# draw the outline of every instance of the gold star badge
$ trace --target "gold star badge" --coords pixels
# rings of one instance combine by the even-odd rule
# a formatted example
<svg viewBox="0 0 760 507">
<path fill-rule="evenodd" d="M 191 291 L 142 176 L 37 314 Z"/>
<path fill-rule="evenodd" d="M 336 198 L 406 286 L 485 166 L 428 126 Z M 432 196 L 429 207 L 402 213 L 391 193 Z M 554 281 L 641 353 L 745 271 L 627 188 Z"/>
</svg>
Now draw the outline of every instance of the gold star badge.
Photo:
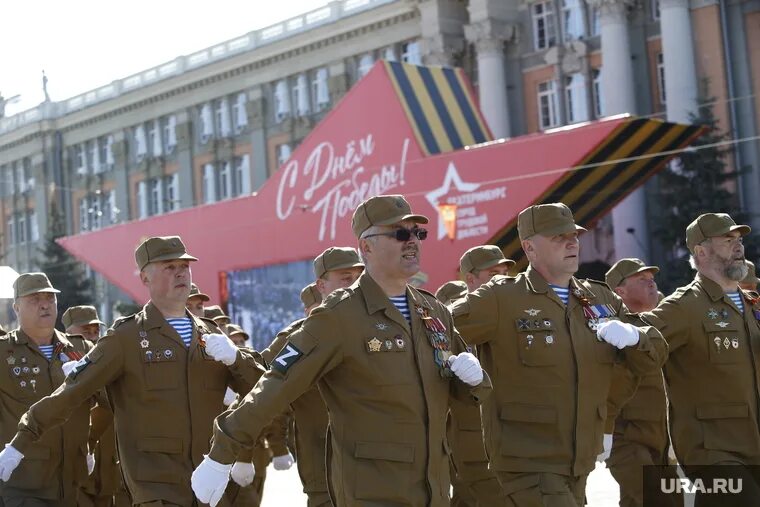
<svg viewBox="0 0 760 507">
<path fill-rule="evenodd" d="M 541 310 L 531 308 L 523 311 L 530 316 L 536 317 L 540 312 Z"/>
<path fill-rule="evenodd" d="M 376 338 L 373 338 L 367 342 L 368 348 L 370 352 L 379 352 L 381 349 L 382 342 L 375 337 Z"/>
</svg>

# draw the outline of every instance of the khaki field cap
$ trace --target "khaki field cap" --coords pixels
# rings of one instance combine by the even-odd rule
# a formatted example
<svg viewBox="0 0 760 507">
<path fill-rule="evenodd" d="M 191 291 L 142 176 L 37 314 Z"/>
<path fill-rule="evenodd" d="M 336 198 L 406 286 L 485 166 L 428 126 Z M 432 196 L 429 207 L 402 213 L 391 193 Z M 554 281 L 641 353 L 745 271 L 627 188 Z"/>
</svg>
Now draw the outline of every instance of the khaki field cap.
<svg viewBox="0 0 760 507">
<path fill-rule="evenodd" d="M 513 261 L 505 258 L 500 248 L 494 245 L 483 245 L 471 248 L 464 253 L 460 260 L 460 271 L 462 275 L 476 271 L 482 271 L 498 265 L 505 264 L 508 268 L 517 264 Z"/>
<path fill-rule="evenodd" d="M 248 338 L 249 336 L 239 325 L 233 324 L 227 324 L 225 327 L 225 334 L 230 337 L 236 334 L 242 334 Z"/>
<path fill-rule="evenodd" d="M 739 232 L 741 236 L 745 236 L 751 232 L 751 228 L 746 225 L 737 225 L 729 215 L 724 213 L 707 213 L 701 215 L 688 226 L 686 232 L 686 237 L 687 247 L 692 254 L 694 251 L 694 247 L 703 241 L 710 238 L 723 236 L 731 232 L 735 231 Z"/>
<path fill-rule="evenodd" d="M 189 293 L 188 299 L 194 297 L 199 297 L 202 301 L 206 302 L 210 300 L 210 297 L 206 294 L 200 291 L 199 287 L 194 283 L 192 283 L 191 286 L 190 295 Z"/>
<path fill-rule="evenodd" d="M 105 324 L 98 319 L 97 311 L 95 307 L 91 306 L 75 306 L 67 309 L 62 316 L 62 322 L 65 328 L 68 328 L 72 326 L 82 326 L 94 324 L 103 325 Z"/>
<path fill-rule="evenodd" d="M 440 302 L 446 305 L 455 300 L 464 297 L 467 293 L 467 286 L 465 282 L 457 280 L 458 281 L 451 281 L 444 284 L 436 291 L 435 296 Z"/>
<path fill-rule="evenodd" d="M 179 236 L 167 236 L 165 237 L 153 237 L 149 238 L 139 245 L 135 252 L 135 257 L 138 268 L 141 270 L 150 263 L 154 262 L 172 260 L 181 260 L 197 261 L 198 259 L 188 254 L 184 244 Z"/>
<path fill-rule="evenodd" d="M 642 260 L 635 258 L 626 258 L 621 260 L 614 264 L 606 274 L 605 279 L 608 286 L 612 289 L 614 289 L 620 285 L 624 279 L 635 274 L 647 271 L 652 271 L 654 274 L 659 272 L 659 268 L 655 266 L 647 266 Z"/>
<path fill-rule="evenodd" d="M 211 305 L 213 306 L 208 306 L 204 308 L 204 317 L 210 319 L 215 320 L 220 317 L 228 318 L 219 305 Z"/>
<path fill-rule="evenodd" d="M 578 231 L 586 231 L 586 229 L 575 224 L 573 215 L 570 209 L 564 203 L 551 203 L 531 206 L 520 212 L 518 216 L 518 232 L 520 240 L 524 240 L 538 234 L 544 236 L 553 236 Z"/>
<path fill-rule="evenodd" d="M 25 273 L 20 275 L 13 284 L 14 292 L 14 298 L 18 298 L 38 293 L 60 293 L 60 291 L 53 288 L 46 274 L 37 272 L 39 273 Z"/>
<path fill-rule="evenodd" d="M 318 304 L 322 303 L 322 298 L 319 292 L 316 287 L 316 283 L 312 283 L 302 289 L 300 294 L 300 298 L 303 304 L 305 309 Z"/>
<path fill-rule="evenodd" d="M 426 216 L 413 214 L 410 205 L 402 195 L 382 195 L 369 198 L 360 204 L 355 211 L 352 218 L 352 230 L 357 238 L 361 237 L 361 234 L 372 226 L 379 225 L 391 225 L 405 220 L 409 220 L 423 224 L 427 224 L 429 220 Z"/>
<path fill-rule="evenodd" d="M 352 268 L 357 267 L 363 268 L 364 266 L 360 259 L 356 249 L 348 247 L 331 247 L 315 258 L 313 265 L 316 278 L 320 278 L 326 273 L 330 271 Z"/>
</svg>

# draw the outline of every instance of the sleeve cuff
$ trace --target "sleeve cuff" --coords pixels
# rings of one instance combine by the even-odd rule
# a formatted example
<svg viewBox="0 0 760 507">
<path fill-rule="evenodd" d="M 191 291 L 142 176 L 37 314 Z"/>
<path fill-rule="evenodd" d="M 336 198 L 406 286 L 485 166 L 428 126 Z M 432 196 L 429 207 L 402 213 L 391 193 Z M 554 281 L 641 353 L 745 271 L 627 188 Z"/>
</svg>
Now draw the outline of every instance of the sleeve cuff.
<svg viewBox="0 0 760 507">
<path fill-rule="evenodd" d="M 22 454 L 26 454 L 28 448 L 34 441 L 30 433 L 23 432 L 18 432 L 9 444 L 17 450 Z"/>
</svg>

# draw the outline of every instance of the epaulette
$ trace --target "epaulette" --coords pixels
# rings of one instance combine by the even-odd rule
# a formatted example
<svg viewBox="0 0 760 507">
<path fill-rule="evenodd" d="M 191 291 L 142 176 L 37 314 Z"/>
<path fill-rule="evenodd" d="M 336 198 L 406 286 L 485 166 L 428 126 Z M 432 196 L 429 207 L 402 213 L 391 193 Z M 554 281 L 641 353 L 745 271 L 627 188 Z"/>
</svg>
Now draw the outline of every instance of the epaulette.
<svg viewBox="0 0 760 507">
<path fill-rule="evenodd" d="M 591 285 L 597 285 L 601 286 L 610 291 L 612 291 L 612 290 L 606 282 L 592 279 L 588 278 L 579 281 L 587 283 Z"/>
<path fill-rule="evenodd" d="M 320 306 L 327 308 L 332 308 L 342 301 L 348 298 L 353 294 L 354 290 L 351 286 L 350 288 L 337 289 L 330 294 L 328 296 L 322 303 Z"/>
<path fill-rule="evenodd" d="M 694 290 L 694 286 L 696 282 L 696 280 L 684 286 L 678 288 L 672 293 L 664 298 L 663 301 L 667 300 L 670 301 L 675 301 L 679 300 L 690 291 Z"/>
<path fill-rule="evenodd" d="M 305 320 L 305 318 L 301 318 L 293 322 L 278 332 L 277 335 L 285 334 L 289 334 L 302 325 Z"/>
<path fill-rule="evenodd" d="M 514 283 L 517 279 L 517 277 L 508 275 L 495 275 L 489 280 L 491 284 L 496 284 L 503 285 L 509 283 Z"/>
<path fill-rule="evenodd" d="M 214 331 L 211 331 L 215 328 L 221 329 L 218 324 L 216 324 L 214 320 L 210 318 L 203 316 L 200 317 L 198 316 L 195 317 L 200 320 L 205 324 L 210 324 L 212 325 L 211 329 L 204 329 L 210 333 Z"/>
<path fill-rule="evenodd" d="M 121 325 L 127 321 L 130 320 L 134 319 L 136 317 L 137 313 L 136 313 L 129 315 L 120 317 L 116 319 L 113 323 L 111 327 L 115 328 Z"/>
</svg>

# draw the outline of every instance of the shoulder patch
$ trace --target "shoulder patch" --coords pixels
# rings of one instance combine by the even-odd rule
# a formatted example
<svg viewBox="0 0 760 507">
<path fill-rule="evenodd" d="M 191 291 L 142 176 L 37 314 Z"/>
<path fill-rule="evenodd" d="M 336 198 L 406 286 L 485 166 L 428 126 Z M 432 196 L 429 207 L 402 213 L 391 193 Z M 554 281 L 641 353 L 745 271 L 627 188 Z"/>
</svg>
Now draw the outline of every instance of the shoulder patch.
<svg viewBox="0 0 760 507">
<path fill-rule="evenodd" d="M 284 375 L 290 367 L 304 355 L 300 349 L 290 342 L 287 342 L 278 355 L 274 357 L 271 363 L 270 367 Z"/>
</svg>

